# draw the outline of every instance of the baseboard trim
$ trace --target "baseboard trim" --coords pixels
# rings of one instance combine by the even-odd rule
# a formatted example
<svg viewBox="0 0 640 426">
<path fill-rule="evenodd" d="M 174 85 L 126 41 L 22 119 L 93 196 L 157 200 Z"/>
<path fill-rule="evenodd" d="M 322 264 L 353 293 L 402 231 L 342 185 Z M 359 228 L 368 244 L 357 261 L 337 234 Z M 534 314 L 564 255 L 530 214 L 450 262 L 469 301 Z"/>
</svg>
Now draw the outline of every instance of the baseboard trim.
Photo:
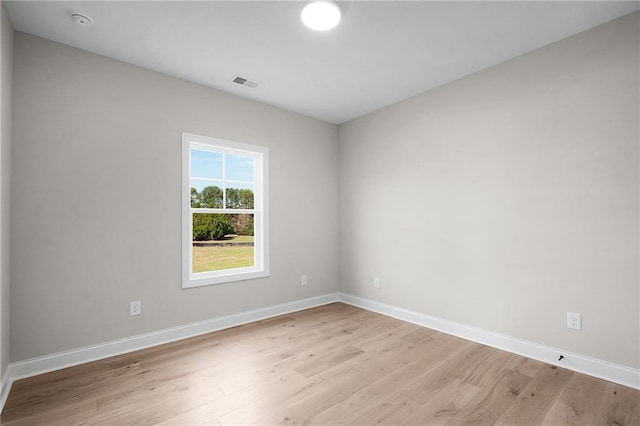
<svg viewBox="0 0 640 426">
<path fill-rule="evenodd" d="M 331 303 L 338 301 L 338 292 L 325 295 L 308 298 L 286 303 L 211 319 L 204 321 L 143 334 L 76 349 L 11 363 L 9 367 L 9 380 L 16 380 L 85 363 L 102 359 L 179 340 L 242 325 L 248 323 Z"/>
<path fill-rule="evenodd" d="M 434 317 L 394 306 L 344 293 L 333 293 L 239 313 L 112 341 L 17 362 L 11 363 L 0 379 L 0 413 L 3 408 L 14 380 L 25 378 L 158 345 L 225 329 L 298 311 L 339 301 L 361 308 L 503 350 L 640 390 L 640 370 L 620 365 L 501 334 Z M 558 363 L 559 354 L 564 355 L 564 360 Z"/>
<path fill-rule="evenodd" d="M 501 334 L 442 319 L 352 295 L 340 292 L 339 298 L 341 302 L 418 325 L 433 329 L 482 344 L 544 362 L 550 364 L 557 365 L 581 373 L 640 390 L 640 370 L 556 348 L 543 345 Z M 559 355 L 564 355 L 563 361 L 558 361 Z"/>
<path fill-rule="evenodd" d="M 6 368 L 0 379 L 0 414 L 4 407 L 6 402 L 13 382 L 10 377 L 10 368 Z"/>
</svg>

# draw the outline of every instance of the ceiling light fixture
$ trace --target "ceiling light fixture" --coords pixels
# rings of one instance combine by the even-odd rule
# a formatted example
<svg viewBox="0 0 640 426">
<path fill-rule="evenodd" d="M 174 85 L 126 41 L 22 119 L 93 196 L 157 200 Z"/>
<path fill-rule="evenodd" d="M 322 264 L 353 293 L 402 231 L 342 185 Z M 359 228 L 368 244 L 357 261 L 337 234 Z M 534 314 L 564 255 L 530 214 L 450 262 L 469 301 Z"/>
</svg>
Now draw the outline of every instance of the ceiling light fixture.
<svg viewBox="0 0 640 426">
<path fill-rule="evenodd" d="M 339 6 L 335 1 L 327 0 L 317 0 L 308 2 L 303 8 L 301 12 L 301 18 L 304 24 L 310 29 L 318 31 L 325 31 L 334 28 L 339 22 L 341 18 L 341 10 Z"/>
</svg>

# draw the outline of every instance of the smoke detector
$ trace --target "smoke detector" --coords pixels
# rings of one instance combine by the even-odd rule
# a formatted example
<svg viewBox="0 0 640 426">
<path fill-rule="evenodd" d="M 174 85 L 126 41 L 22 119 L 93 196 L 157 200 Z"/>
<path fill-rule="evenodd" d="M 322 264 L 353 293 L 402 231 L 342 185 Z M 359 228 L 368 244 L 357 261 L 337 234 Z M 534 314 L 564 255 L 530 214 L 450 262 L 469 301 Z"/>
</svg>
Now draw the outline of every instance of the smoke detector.
<svg viewBox="0 0 640 426">
<path fill-rule="evenodd" d="M 80 26 L 84 28 L 88 28 L 92 26 L 94 24 L 93 23 L 92 19 L 84 15 L 77 13 L 73 13 L 71 16 L 73 22 Z"/>
<path fill-rule="evenodd" d="M 239 76 L 237 76 L 231 81 L 234 83 L 250 88 L 255 88 L 258 86 L 258 82 L 250 80 L 250 79 Z"/>
</svg>

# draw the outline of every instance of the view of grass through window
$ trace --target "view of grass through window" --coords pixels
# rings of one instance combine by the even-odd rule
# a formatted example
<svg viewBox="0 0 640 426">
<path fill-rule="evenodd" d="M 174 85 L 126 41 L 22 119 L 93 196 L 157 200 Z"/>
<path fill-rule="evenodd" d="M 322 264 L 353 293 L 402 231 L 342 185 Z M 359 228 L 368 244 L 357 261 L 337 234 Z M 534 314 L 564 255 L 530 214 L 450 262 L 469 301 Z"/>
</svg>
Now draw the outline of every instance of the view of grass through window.
<svg viewBox="0 0 640 426">
<path fill-rule="evenodd" d="M 191 149 L 191 171 L 190 182 L 192 221 L 192 273 L 251 267 L 255 265 L 254 246 L 254 216 L 252 212 L 254 208 L 254 158 L 209 150 Z"/>
</svg>

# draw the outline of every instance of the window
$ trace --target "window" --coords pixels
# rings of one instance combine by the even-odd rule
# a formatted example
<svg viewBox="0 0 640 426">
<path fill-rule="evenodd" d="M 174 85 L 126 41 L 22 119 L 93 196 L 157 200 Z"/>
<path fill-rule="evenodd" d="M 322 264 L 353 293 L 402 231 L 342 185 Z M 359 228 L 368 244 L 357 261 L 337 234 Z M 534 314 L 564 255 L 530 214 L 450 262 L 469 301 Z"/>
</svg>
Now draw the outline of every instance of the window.
<svg viewBox="0 0 640 426">
<path fill-rule="evenodd" d="M 226 141 L 187 133 L 183 133 L 182 143 L 183 147 L 182 218 L 182 287 L 187 288 L 264 277 L 269 276 L 268 249 L 268 148 Z"/>
</svg>

